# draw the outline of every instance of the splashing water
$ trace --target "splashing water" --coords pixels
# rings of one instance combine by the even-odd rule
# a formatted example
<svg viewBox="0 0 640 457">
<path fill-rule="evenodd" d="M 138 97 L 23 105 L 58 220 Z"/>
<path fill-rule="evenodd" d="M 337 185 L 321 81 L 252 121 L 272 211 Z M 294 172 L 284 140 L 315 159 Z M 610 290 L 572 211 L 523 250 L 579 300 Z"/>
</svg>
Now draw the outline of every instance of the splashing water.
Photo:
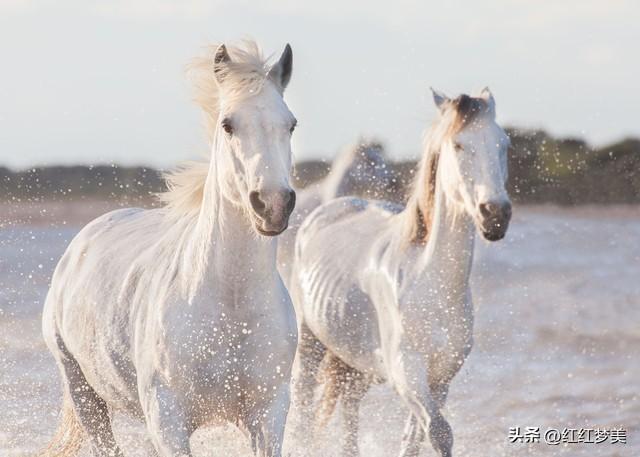
<svg viewBox="0 0 640 457">
<path fill-rule="evenodd" d="M 570 456 L 621 456 L 640 455 L 640 329 L 640 213 L 637 208 L 581 209 L 518 207 L 507 240 L 496 244 L 478 243 L 472 280 L 476 304 L 475 349 L 452 384 L 446 414 L 454 431 L 454 454 L 469 456 L 555 455 Z M 55 429 L 61 394 L 57 370 L 43 342 L 40 330 L 40 314 L 52 271 L 66 246 L 81 226 L 70 224 L 56 227 L 24 224 L 0 227 L 0 455 L 13 457 L 37 450 L 46 443 Z M 397 454 L 407 411 L 388 387 L 377 386 L 370 391 L 361 409 L 361 455 L 376 457 Z M 508 443 L 508 429 L 515 426 L 549 428 L 604 428 L 621 427 L 627 429 L 627 444 L 576 444 L 560 445 Z M 194 455 L 250 456 L 248 440 L 232 426 L 199 430 L 191 439 Z M 142 427 L 128 418 L 116 417 L 116 435 L 128 456 L 146 456 L 149 446 Z M 337 455 L 339 430 L 335 416 L 318 440 L 317 456 Z M 284 449 L 295 450 L 295 437 L 287 436 Z M 423 455 L 434 455 L 428 448 Z"/>
</svg>

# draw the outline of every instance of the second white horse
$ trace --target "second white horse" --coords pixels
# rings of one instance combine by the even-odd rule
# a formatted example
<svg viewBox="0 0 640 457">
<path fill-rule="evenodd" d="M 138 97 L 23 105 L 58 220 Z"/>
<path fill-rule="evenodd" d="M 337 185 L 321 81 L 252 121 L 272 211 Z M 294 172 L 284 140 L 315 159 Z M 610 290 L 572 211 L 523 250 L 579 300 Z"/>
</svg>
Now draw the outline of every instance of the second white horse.
<svg viewBox="0 0 640 457">
<path fill-rule="evenodd" d="M 296 436 L 310 439 L 314 413 L 312 405 L 320 367 L 324 364 L 325 387 L 322 406 L 315 415 L 330 415 L 338 399 L 342 398 L 342 412 L 345 431 L 342 444 L 343 456 L 358 455 L 357 437 L 359 404 L 371 382 L 387 381 L 406 403 L 410 412 L 403 440 L 401 456 L 417 456 L 427 430 L 434 448 L 440 456 L 451 457 L 453 440 L 451 428 L 441 412 L 451 380 L 461 367 L 472 346 L 473 308 L 469 285 L 476 230 L 487 240 L 495 241 L 504 237 L 511 215 L 511 206 L 506 190 L 508 137 L 495 120 L 495 102 L 489 91 L 485 89 L 479 97 L 461 96 L 453 100 L 434 92 L 434 97 L 440 116 L 426 137 L 425 150 L 409 201 L 404 209 L 392 204 L 351 198 L 337 199 L 318 208 L 306 220 L 298 234 L 291 292 L 299 322 L 299 342 L 294 374 L 294 398 L 300 414 Z M 302 449 L 308 449 L 309 443 L 302 442 Z"/>
</svg>

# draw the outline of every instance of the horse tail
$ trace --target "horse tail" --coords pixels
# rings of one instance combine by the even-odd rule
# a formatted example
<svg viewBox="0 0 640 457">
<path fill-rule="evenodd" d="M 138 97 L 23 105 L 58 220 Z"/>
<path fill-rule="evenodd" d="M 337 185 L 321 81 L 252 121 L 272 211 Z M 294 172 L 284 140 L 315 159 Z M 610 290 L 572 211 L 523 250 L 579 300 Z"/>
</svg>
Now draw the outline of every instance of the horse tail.
<svg viewBox="0 0 640 457">
<path fill-rule="evenodd" d="M 324 385 L 322 394 L 316 414 L 316 423 L 318 427 L 325 427 L 333 413 L 340 398 L 348 393 L 349 389 L 353 387 L 355 382 L 360 381 L 362 377 L 361 373 L 348 365 L 335 355 L 331 353 L 327 353 L 319 373 L 319 379 Z"/>
<path fill-rule="evenodd" d="M 63 398 L 63 402 L 58 427 L 53 437 L 47 447 L 38 452 L 35 457 L 75 457 L 80 450 L 84 441 L 86 435 L 84 430 L 77 417 L 69 394 L 65 391 Z"/>
</svg>

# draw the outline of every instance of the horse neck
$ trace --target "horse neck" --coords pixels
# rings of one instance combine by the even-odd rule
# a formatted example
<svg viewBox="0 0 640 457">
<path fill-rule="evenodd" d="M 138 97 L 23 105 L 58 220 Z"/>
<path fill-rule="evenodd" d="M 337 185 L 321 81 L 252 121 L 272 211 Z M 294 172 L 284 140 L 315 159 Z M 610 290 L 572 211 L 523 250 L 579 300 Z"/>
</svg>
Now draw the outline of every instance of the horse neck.
<svg viewBox="0 0 640 457">
<path fill-rule="evenodd" d="M 204 187 L 202 203 L 195 228 L 190 236 L 189 251 L 185 257 L 187 262 L 193 261 L 196 268 L 200 268 L 199 274 L 204 286 L 213 285 L 217 288 L 224 287 L 247 287 L 247 280 L 253 277 L 252 283 L 273 279 L 271 273 L 275 273 L 277 243 L 274 237 L 268 238 L 256 235 L 250 221 L 241 209 L 224 195 L 220 187 L 223 177 L 213 163 Z"/>
<path fill-rule="evenodd" d="M 448 284 L 467 284 L 470 274 L 474 248 L 475 232 L 473 221 L 464 209 L 458 208 L 447 198 L 442 188 L 440 174 L 437 174 L 433 219 L 431 225 L 429 238 L 420 256 L 419 264 L 424 268 L 433 272 L 441 272 L 447 279 Z"/>
<path fill-rule="evenodd" d="M 414 284 L 437 281 L 452 289 L 459 290 L 466 290 L 470 274 L 474 247 L 475 231 L 472 219 L 464 210 L 456 207 L 445 195 L 441 181 L 441 173 L 439 167 L 436 173 L 435 193 L 430 226 L 426 228 L 428 232 L 428 238 L 426 243 L 404 252 L 404 268 L 409 274 L 403 276 Z M 409 206 L 404 210 L 410 212 L 407 216 L 416 217 L 417 207 Z M 424 214 L 424 206 L 418 201 L 418 206 Z M 421 195 L 425 195 L 422 189 L 416 189 Z"/>
</svg>

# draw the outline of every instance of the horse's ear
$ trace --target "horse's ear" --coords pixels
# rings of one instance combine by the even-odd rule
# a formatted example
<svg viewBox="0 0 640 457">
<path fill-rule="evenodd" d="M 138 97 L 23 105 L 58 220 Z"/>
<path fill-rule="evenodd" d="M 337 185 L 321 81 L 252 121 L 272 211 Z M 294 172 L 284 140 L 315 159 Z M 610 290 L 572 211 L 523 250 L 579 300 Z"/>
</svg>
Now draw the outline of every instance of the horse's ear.
<svg viewBox="0 0 640 457">
<path fill-rule="evenodd" d="M 225 45 L 221 44 L 217 49 L 214 55 L 213 61 L 214 65 L 214 73 L 216 80 L 220 85 L 223 81 L 227 75 L 229 66 L 228 65 L 231 61 L 229 54 Z"/>
<path fill-rule="evenodd" d="M 495 113 L 495 100 L 489 88 L 490 87 L 485 87 L 481 92 L 480 97 L 486 101 L 488 108 L 491 112 Z"/>
<path fill-rule="evenodd" d="M 292 72 L 292 63 L 293 59 L 291 46 L 287 44 L 280 58 L 277 63 L 273 65 L 268 74 L 270 79 L 279 86 L 282 91 L 285 90 L 290 80 Z"/>
<path fill-rule="evenodd" d="M 430 87 L 435 105 L 441 111 L 443 110 L 445 106 L 450 100 L 445 94 L 439 91 L 437 91 Z"/>
</svg>

